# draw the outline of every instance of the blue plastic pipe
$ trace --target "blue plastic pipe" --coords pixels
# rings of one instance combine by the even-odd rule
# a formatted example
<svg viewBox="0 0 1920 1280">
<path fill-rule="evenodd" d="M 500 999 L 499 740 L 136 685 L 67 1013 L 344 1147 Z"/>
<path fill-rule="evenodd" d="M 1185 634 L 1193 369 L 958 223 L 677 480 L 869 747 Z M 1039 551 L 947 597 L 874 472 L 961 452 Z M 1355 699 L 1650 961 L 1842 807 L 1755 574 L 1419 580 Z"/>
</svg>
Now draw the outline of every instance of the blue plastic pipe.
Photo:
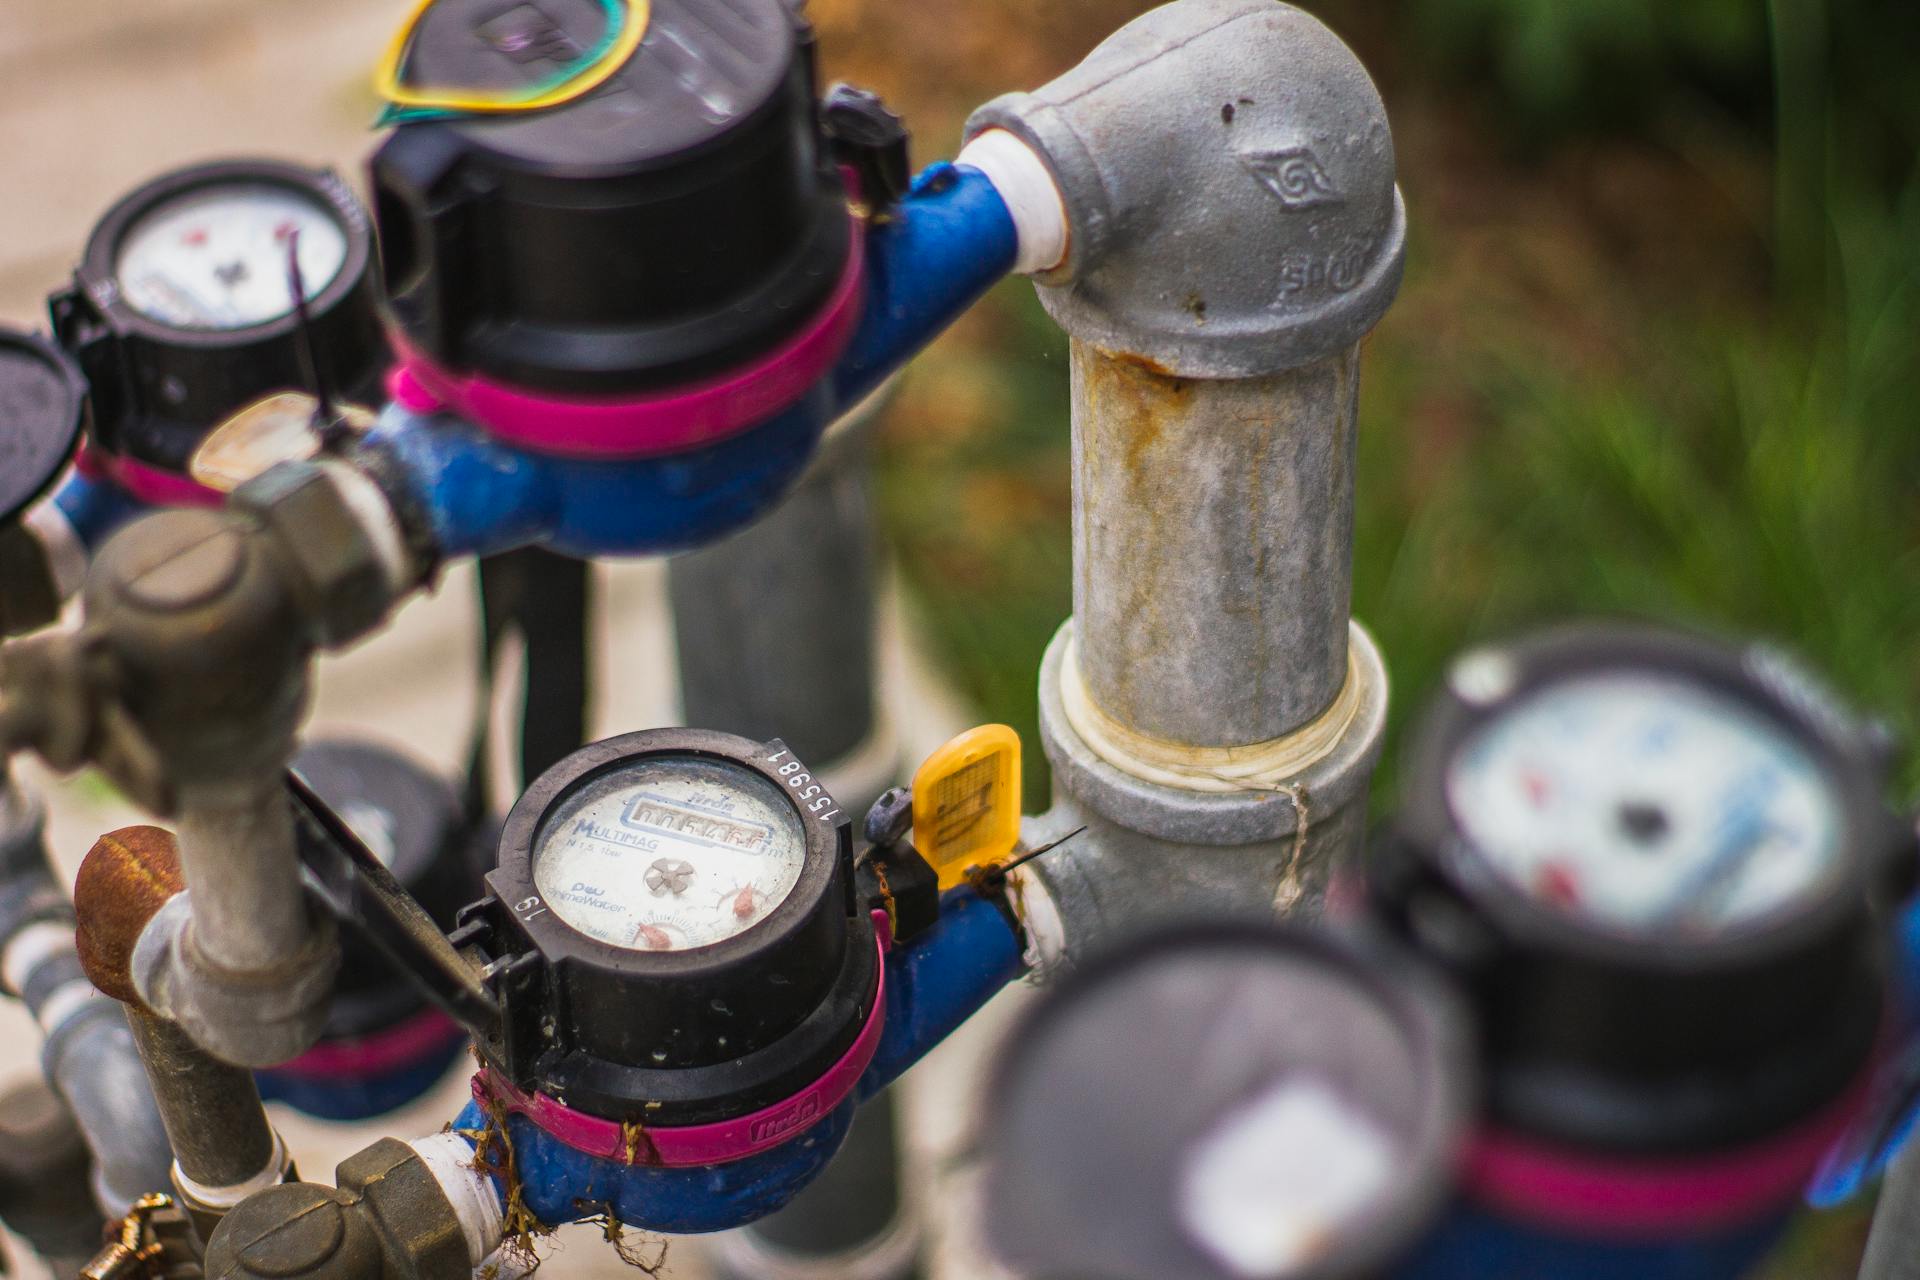
<svg viewBox="0 0 1920 1280">
<path fill-rule="evenodd" d="M 86 476 L 74 470 L 50 499 L 74 530 L 91 558 L 105 541 L 126 524 L 152 509 L 109 478 Z"/>
<path fill-rule="evenodd" d="M 446 415 L 417 415 L 390 405 L 368 441 L 385 452 L 422 510 L 442 558 L 495 554 L 536 542 L 577 557 L 653 554 L 705 544 L 750 522 L 784 496 L 811 458 L 826 426 L 880 385 L 1012 268 L 1018 243 L 1014 223 L 992 182 L 976 170 L 943 163 L 928 167 L 889 216 L 869 228 L 867 291 L 860 324 L 831 376 L 798 404 L 743 434 L 686 454 L 626 460 L 573 460 L 501 444 L 479 428 Z"/>
</svg>

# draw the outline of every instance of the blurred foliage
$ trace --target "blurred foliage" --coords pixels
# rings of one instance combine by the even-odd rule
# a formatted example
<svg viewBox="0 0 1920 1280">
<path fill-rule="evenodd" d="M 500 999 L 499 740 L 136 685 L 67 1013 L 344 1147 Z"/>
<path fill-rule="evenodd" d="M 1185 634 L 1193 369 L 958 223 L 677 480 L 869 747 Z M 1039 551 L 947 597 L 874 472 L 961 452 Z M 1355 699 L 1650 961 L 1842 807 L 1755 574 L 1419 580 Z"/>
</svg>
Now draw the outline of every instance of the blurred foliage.
<svg viewBox="0 0 1920 1280">
<path fill-rule="evenodd" d="M 1764 83 L 1750 73 L 1766 56 L 1768 33 L 1766 7 L 1754 0 L 1412 0 L 1404 6 L 1407 31 L 1428 56 L 1444 61 L 1453 72 L 1488 77 L 1511 107 L 1510 123 L 1532 137 L 1600 121 L 1644 120 L 1674 92 L 1708 92 L 1724 96 L 1736 109 L 1751 110 L 1765 102 Z"/>
<path fill-rule="evenodd" d="M 1452 656 L 1473 642 L 1568 614 L 1631 615 L 1780 641 L 1911 741 L 1920 715 L 1920 142 L 1920 4 L 1865 0 L 1327 0 L 1313 7 L 1362 52 L 1389 101 L 1412 224 L 1406 287 L 1365 350 L 1354 609 L 1380 639 L 1394 680 L 1394 712 L 1375 807 L 1392 805 L 1395 741 Z M 912 370 L 885 436 L 881 482 L 889 535 L 930 636 L 984 716 L 1013 723 L 1036 748 L 1035 680 L 1040 653 L 1071 606 L 1065 345 L 1023 284 L 1004 286 Z M 985 95 L 1054 75 L 1144 4 L 1058 0 L 1033 27 L 1027 0 L 973 0 L 937 24 L 883 16 L 883 0 L 814 0 L 852 47 L 848 66 L 949 130 Z M 1839 1280 L 1857 1265 L 1868 1207 L 1805 1218 L 1763 1274 L 1770 1280 Z M 1029 806 L 1045 805 L 1045 765 L 1030 748 Z M 1920 782 L 1911 752 L 1897 783 L 1905 799 Z"/>
</svg>

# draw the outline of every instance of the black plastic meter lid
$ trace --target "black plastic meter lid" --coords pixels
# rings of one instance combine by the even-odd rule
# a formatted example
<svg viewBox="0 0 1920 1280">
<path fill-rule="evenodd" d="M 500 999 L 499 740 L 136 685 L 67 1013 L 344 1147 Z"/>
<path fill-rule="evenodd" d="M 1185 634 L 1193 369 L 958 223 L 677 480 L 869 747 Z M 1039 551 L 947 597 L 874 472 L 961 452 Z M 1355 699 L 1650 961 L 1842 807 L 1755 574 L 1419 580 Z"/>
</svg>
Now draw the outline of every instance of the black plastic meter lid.
<svg viewBox="0 0 1920 1280">
<path fill-rule="evenodd" d="M 786 0 L 654 0 L 639 50 L 604 86 L 575 102 L 524 114 L 456 116 L 401 124 L 370 160 L 392 318 L 409 343 L 442 367 L 563 394 L 617 394 L 669 387 L 750 362 L 802 328 L 826 301 L 845 269 L 852 231 L 844 186 L 819 134 L 811 32 Z M 610 18 L 599 0 L 439 0 L 420 18 L 402 70 L 406 84 L 512 94 L 548 82 L 593 51 Z"/>
<path fill-rule="evenodd" d="M 367 741 L 323 740 L 304 745 L 293 766 L 308 786 L 359 838 L 442 930 L 452 929 L 458 910 L 481 893 L 480 851 L 452 784 L 400 752 Z M 421 1008 L 426 998 L 411 984 L 396 980 L 392 962 L 353 932 L 343 953 L 329 1025 L 329 1034 L 363 1034 L 392 1024 Z M 299 838 L 311 842 L 322 834 L 302 826 Z"/>
<path fill-rule="evenodd" d="M 1364 951 L 1307 930 L 1209 925 L 1155 935 L 1076 970 L 1021 1022 L 995 1069 L 981 1135 L 987 1170 L 984 1229 L 996 1254 L 1035 1280 L 1250 1280 L 1350 1280 L 1379 1274 L 1429 1229 L 1448 1196 L 1454 1160 L 1467 1124 L 1474 1077 L 1468 1031 L 1450 991 L 1397 953 Z"/>
<path fill-rule="evenodd" d="M 49 489 L 71 460 L 87 414 L 86 382 L 73 361 L 41 335 L 0 328 L 0 521 L 13 520 Z"/>
</svg>

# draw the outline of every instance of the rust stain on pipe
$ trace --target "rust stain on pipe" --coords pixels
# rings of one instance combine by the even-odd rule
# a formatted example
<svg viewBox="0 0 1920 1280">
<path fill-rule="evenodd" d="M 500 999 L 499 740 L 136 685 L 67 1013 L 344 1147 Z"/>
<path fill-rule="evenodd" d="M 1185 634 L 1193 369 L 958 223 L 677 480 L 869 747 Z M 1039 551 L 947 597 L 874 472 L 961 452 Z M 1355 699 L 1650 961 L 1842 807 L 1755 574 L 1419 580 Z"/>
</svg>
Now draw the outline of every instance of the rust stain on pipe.
<svg viewBox="0 0 1920 1280">
<path fill-rule="evenodd" d="M 78 953 L 88 980 L 104 994 L 137 1008 L 144 1007 L 132 983 L 131 968 L 132 953 L 146 924 L 173 897 L 185 889 L 174 835 L 154 826 L 130 826 L 101 835 L 82 862 L 75 885 L 74 902 L 79 924 L 76 937 Z"/>
</svg>

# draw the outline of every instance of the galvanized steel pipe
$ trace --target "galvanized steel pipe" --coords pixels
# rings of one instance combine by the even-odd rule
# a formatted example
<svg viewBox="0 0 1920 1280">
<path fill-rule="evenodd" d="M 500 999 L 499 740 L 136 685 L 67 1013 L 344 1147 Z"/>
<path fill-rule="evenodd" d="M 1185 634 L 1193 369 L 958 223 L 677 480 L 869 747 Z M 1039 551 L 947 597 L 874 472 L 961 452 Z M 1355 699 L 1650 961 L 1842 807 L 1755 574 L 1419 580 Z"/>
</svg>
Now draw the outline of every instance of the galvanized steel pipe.
<svg viewBox="0 0 1920 1280">
<path fill-rule="evenodd" d="M 1347 640 L 1351 578 L 1358 360 L 1356 348 L 1274 376 L 1227 380 L 1186 378 L 1076 340 L 1072 345 L 1075 636 L 1078 669 L 1095 706 L 1126 730 L 1170 743 L 1232 748 L 1280 738 L 1311 722 L 1331 705 L 1348 679 Z"/>
</svg>

